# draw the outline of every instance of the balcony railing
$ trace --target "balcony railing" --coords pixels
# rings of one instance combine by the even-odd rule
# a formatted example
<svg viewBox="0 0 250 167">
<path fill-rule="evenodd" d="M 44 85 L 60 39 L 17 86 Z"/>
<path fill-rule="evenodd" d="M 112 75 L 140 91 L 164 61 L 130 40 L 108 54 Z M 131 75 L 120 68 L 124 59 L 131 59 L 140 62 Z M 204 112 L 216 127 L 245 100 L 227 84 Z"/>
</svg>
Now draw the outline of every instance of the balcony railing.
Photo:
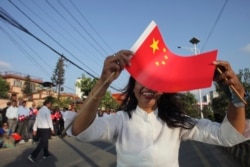
<svg viewBox="0 0 250 167">
<path fill-rule="evenodd" d="M 16 78 L 20 79 L 25 80 L 25 79 L 28 75 L 29 74 L 24 74 L 19 72 L 7 71 L 3 72 L 0 72 L 0 76 L 4 78 Z M 29 75 L 30 79 L 32 82 L 41 83 L 43 82 L 42 78 Z"/>
</svg>

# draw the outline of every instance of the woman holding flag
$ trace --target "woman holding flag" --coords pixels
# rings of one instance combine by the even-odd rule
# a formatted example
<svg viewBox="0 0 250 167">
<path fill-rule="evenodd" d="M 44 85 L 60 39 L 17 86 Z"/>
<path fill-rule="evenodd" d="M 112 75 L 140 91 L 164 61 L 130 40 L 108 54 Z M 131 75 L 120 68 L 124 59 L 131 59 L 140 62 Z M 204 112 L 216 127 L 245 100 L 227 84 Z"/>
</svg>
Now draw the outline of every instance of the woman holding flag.
<svg viewBox="0 0 250 167">
<path fill-rule="evenodd" d="M 245 91 L 237 76 L 233 71 L 229 63 L 225 61 L 216 61 L 217 51 L 212 51 L 189 57 L 183 57 L 173 54 L 164 43 L 157 25 L 152 21 L 144 32 L 134 45 L 131 50 L 122 50 L 113 55 L 106 58 L 100 78 L 90 93 L 79 113 L 72 123 L 72 132 L 78 139 L 86 142 L 97 140 L 110 140 L 115 142 L 117 155 L 117 166 L 138 166 L 149 167 L 156 166 L 163 167 L 167 166 L 176 167 L 180 166 L 178 161 L 180 142 L 186 140 L 193 140 L 211 144 L 230 147 L 250 139 L 250 123 L 245 120 L 245 109 L 246 101 L 243 99 Z M 211 86 L 213 79 L 224 87 L 231 99 L 226 116 L 221 124 L 205 119 L 196 120 L 186 115 L 181 101 L 178 92 L 207 87 Z M 125 97 L 121 104 L 118 113 L 110 115 L 101 119 L 96 119 L 96 115 L 101 99 L 112 82 L 117 79 L 124 68 L 129 72 L 131 76 L 127 85 L 121 94 Z"/>
<path fill-rule="evenodd" d="M 123 92 L 125 98 L 120 107 L 121 111 L 101 119 L 96 119 L 96 113 L 101 99 L 110 85 L 120 74 L 125 67 L 130 66 L 130 59 L 134 52 L 123 50 L 114 55 L 106 58 L 101 76 L 97 83 L 86 100 L 82 110 L 75 119 L 72 125 L 72 132 L 80 140 L 87 142 L 97 140 L 111 140 L 115 142 L 117 154 L 117 166 L 164 166 L 179 167 L 178 157 L 180 142 L 184 140 L 194 140 L 206 143 L 230 147 L 249 139 L 250 134 L 247 130 L 248 125 L 245 119 L 245 106 L 234 92 L 232 93 L 234 98 L 230 104 L 229 109 L 226 116 L 221 124 L 216 123 L 205 119 L 195 120 L 185 115 L 177 93 L 165 93 L 147 88 L 138 82 L 132 76 Z M 216 76 L 215 80 L 229 86 L 234 88 L 238 92 L 240 96 L 244 96 L 245 90 L 234 72 L 233 72 L 229 63 L 224 61 L 214 61 L 213 65 L 223 70 Z"/>
</svg>

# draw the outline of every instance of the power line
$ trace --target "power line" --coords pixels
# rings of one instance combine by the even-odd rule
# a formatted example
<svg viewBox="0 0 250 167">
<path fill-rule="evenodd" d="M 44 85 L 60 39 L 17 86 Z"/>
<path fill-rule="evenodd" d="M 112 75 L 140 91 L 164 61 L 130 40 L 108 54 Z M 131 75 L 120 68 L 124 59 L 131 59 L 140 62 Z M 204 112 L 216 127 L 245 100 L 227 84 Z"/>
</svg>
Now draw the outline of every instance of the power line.
<svg viewBox="0 0 250 167">
<path fill-rule="evenodd" d="M 106 55 L 108 54 L 105 50 L 93 37 L 84 27 L 70 12 L 68 10 L 61 2 L 60 0 L 58 1 L 59 3 L 62 7 L 68 14 L 69 15 L 70 15 L 73 20 L 84 30 L 84 33 L 85 31 L 87 35 L 93 40 L 95 44 L 99 46 Z M 104 58 L 106 57 L 105 55 Z M 89 42 L 88 40 L 87 42 Z"/>
<path fill-rule="evenodd" d="M 112 49 L 111 48 L 104 40 L 101 36 L 91 24 L 88 20 L 77 7 L 73 2 L 72 0 L 69 0 L 72 5 L 75 9 L 80 15 L 81 17 L 82 15 L 82 17 L 87 23 L 91 28 L 97 35 L 100 39 L 111 52 L 114 53 L 114 50 Z"/>
<path fill-rule="evenodd" d="M 65 22 L 67 22 L 80 36 L 81 37 L 88 43 L 86 44 L 88 44 L 101 55 L 104 55 L 91 43 L 90 42 L 78 29 L 77 31 L 77 28 L 71 24 L 69 22 L 55 7 L 47 0 L 45 1 L 55 10 L 57 14 L 61 16 L 61 18 L 63 18 Z"/>
<path fill-rule="evenodd" d="M 23 49 L 25 48 L 21 46 L 11 35 L 11 34 L 8 33 L 4 28 L 0 26 L 0 28 L 8 37 L 13 43 L 15 45 L 20 49 L 20 51 L 24 53 L 24 55 L 26 55 L 28 59 L 29 59 L 34 62 L 37 66 L 35 67 L 40 67 L 42 70 L 41 71 L 46 73 L 47 76 L 49 74 L 46 70 L 41 64 L 36 61 L 36 59 L 35 59 L 29 54 L 27 50 Z"/>
<path fill-rule="evenodd" d="M 79 69 L 80 69 L 90 76 L 94 78 L 98 78 L 96 77 L 92 74 L 86 70 L 82 68 L 69 59 L 63 55 L 61 54 L 53 48 L 43 41 L 30 32 L 24 27 L 9 15 L 5 10 L 0 7 L 1 11 L 0 9 L 0 18 L 1 18 L 7 22 L 8 23 L 12 25 L 22 31 L 28 34 L 46 46 L 54 52 L 65 59 L 65 60 L 69 62 L 73 65 Z M 112 86 L 109 86 L 113 89 L 119 91 L 119 89 L 117 89 Z M 8 1 L 12 2 L 10 0 Z"/>
<path fill-rule="evenodd" d="M 9 0 L 10 3 L 17 9 L 26 17 L 34 24 L 43 32 L 56 43 L 61 47 L 68 53 L 75 58 L 80 62 L 87 68 L 93 72 L 94 73 L 96 73 L 89 68 L 89 67 L 76 57 L 68 50 L 63 46 L 49 34 L 43 29 L 35 22 L 25 13 L 17 6 Z M 59 54 L 61 55 L 60 52 Z"/>
<path fill-rule="evenodd" d="M 77 41 L 77 45 L 78 44 L 82 43 L 72 36 L 69 32 L 68 34 L 68 31 L 63 27 L 65 26 L 60 25 L 57 21 L 57 20 L 52 17 L 44 10 L 39 6 L 41 5 L 37 5 L 36 1 L 33 1 L 33 2 L 42 12 L 48 16 L 47 18 L 51 19 L 56 25 L 56 26 L 53 26 L 51 25 L 43 19 L 31 9 L 24 4 L 23 5 L 30 10 L 30 11 L 44 22 L 57 33 L 62 37 L 66 40 L 64 41 L 68 41 L 70 45 L 72 45 L 75 49 L 80 50 L 83 54 L 83 52 L 90 51 L 84 46 L 86 45 L 81 45 L 81 48 L 80 48 L 75 45 L 74 46 L 74 42 L 71 42 L 73 41 L 65 37 L 66 36 L 62 33 L 59 33 L 61 32 L 57 30 L 56 31 L 54 27 L 60 27 L 60 29 L 63 29 L 67 34 L 69 36 L 75 41 Z M 98 60 L 97 57 L 93 56 L 95 57 L 90 57 L 92 58 L 96 58 L 96 61 L 91 61 L 97 64 L 98 66 L 102 66 L 101 65 Z M 77 61 L 78 61 L 81 63 L 83 61 L 79 61 L 79 60 L 78 58 Z M 80 49 L 82 48 L 86 49 L 84 50 Z"/>
<path fill-rule="evenodd" d="M 226 0 L 219 13 L 215 21 L 215 22 L 212 27 L 211 30 L 208 35 L 207 39 L 206 39 L 204 44 L 202 48 L 201 47 L 201 52 L 203 50 L 211 36 L 220 18 L 227 4 L 228 0 Z"/>
<path fill-rule="evenodd" d="M 115 53 L 114 50 L 111 49 L 111 48 L 105 41 L 101 36 L 91 24 L 81 11 L 76 7 L 78 6 L 74 4 L 72 0 L 70 0 L 70 2 L 74 8 L 80 15 L 85 21 L 97 36 L 109 50 L 113 53 Z M 123 80 L 125 80 L 124 77 L 126 76 L 122 75 L 119 77 Z M 127 78 L 126 79 L 127 81 Z"/>
</svg>

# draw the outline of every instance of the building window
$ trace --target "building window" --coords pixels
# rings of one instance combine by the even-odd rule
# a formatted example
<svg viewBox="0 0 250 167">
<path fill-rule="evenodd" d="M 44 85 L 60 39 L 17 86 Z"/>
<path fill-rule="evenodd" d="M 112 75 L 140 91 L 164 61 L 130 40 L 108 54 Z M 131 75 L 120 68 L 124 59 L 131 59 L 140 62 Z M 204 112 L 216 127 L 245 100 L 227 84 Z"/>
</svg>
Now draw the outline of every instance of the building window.
<svg viewBox="0 0 250 167">
<path fill-rule="evenodd" d="M 22 81 L 20 80 L 15 79 L 14 82 L 14 86 L 17 87 L 22 87 Z"/>
</svg>

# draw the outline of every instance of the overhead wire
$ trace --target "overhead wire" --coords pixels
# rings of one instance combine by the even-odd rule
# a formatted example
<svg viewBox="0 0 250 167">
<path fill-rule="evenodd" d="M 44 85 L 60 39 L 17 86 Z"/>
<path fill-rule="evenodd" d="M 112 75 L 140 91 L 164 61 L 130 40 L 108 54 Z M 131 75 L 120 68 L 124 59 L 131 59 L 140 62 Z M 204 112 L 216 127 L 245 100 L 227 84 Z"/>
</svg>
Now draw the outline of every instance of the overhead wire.
<svg viewBox="0 0 250 167">
<path fill-rule="evenodd" d="M 41 20 L 49 27 L 55 31 L 57 33 L 63 38 L 67 41 L 71 41 L 69 39 L 65 37 L 62 33 L 59 32 L 61 31 L 57 31 L 54 27 L 57 27 L 55 26 L 50 25 L 47 21 L 46 21 L 42 18 L 35 12 L 21 1 L 18 2 L 21 2 L 23 6 L 27 8 L 31 13 L 32 11 L 32 14 L 36 16 Z M 86 64 L 82 62 L 82 59 L 81 61 L 78 57 L 74 56 L 71 56 L 74 58 L 80 63 L 84 65 L 84 66 L 88 66 Z M 73 42 L 68 42 L 71 44 L 73 44 Z M 97 75 L 96 71 L 95 73 L 94 71 L 95 75 Z M 72 53 L 69 55 L 73 55 Z M 92 62 L 96 62 L 98 61 L 94 61 Z M 88 68 L 89 69 L 90 69 L 89 65 Z M 77 48 L 78 50 L 80 49 L 78 48 Z M 53 17 L 48 17 L 51 18 Z"/>
<path fill-rule="evenodd" d="M 51 19 L 54 24 L 54 25 L 49 24 L 48 22 L 41 17 L 35 12 L 33 10 L 23 3 L 22 4 L 29 10 L 41 20 L 46 23 L 46 25 L 53 29 L 55 33 L 57 33 L 71 45 L 77 50 L 86 55 L 86 51 L 87 52 L 88 52 L 87 54 L 91 54 L 87 48 L 86 49 L 85 45 L 81 45 L 81 48 L 77 47 L 74 42 L 76 41 L 76 44 L 80 44 L 81 42 L 79 41 L 64 28 L 66 26 L 58 24 L 58 20 L 54 19 L 55 18 L 50 16 L 53 14 L 49 15 L 45 10 L 44 11 L 42 7 L 35 2 L 37 1 L 32 1 L 36 7 L 38 7 L 47 17 L 48 15 L 47 19 Z M 91 62 L 95 64 L 99 67 L 101 66 L 100 61 L 99 62 L 96 56 L 91 56 L 91 58 L 95 58 L 95 60 L 91 61 Z M 57 30 L 53 27 L 61 27 L 59 28 L 63 30 L 63 33 L 59 33 L 62 32 Z M 67 62 L 65 62 L 65 67 L 70 67 L 67 64 Z M 64 34 L 68 35 L 71 38 L 67 38 Z M 79 61 L 79 59 L 77 59 L 80 63 L 85 60 L 83 60 Z M 73 41 L 69 39 L 72 38 L 73 40 Z M 83 47 L 84 49 L 84 50 L 82 49 Z M 19 2 L 21 2 L 20 0 Z"/>
<path fill-rule="evenodd" d="M 93 72 L 91 73 L 95 73 L 93 70 L 88 67 L 88 66 L 75 56 L 67 49 L 63 46 L 48 33 L 40 26 L 32 19 L 24 12 L 16 5 L 10 0 L 8 1 L 19 11 L 26 17 L 34 24 L 44 33 L 57 44 L 61 47 L 68 53 L 75 58 L 80 62 L 87 68 L 91 71 Z M 60 55 L 62 55 L 61 53 Z M 67 60 L 66 58 L 65 60 Z M 96 73 L 95 75 L 97 75 Z"/>
<path fill-rule="evenodd" d="M 114 52 L 113 48 L 112 50 L 111 48 L 107 43 L 97 31 L 94 27 L 93 25 L 92 27 L 92 25 L 84 15 L 73 2 L 74 1 L 70 0 L 69 1 L 74 8 L 80 15 L 90 27 L 97 35 L 98 37 L 105 45 L 113 54 Z"/>
<path fill-rule="evenodd" d="M 68 14 L 79 26 L 80 27 L 81 27 L 84 32 L 91 38 L 89 39 L 93 39 L 91 40 L 95 42 L 94 43 L 93 45 L 95 46 L 94 44 L 95 44 L 105 53 L 104 58 L 105 58 L 107 54 L 108 56 L 108 54 L 104 48 L 96 41 L 93 37 L 84 27 L 69 11 L 65 6 L 65 5 L 62 4 L 60 0 L 58 0 L 58 2 L 62 7 Z M 91 43 L 88 39 L 87 42 Z M 102 55 L 103 57 L 103 54 Z"/>
<path fill-rule="evenodd" d="M 76 10 L 79 14 L 91 29 L 97 36 L 102 42 L 111 52 L 111 53 L 115 53 L 113 49 L 111 49 L 111 48 L 107 43 L 97 31 L 87 18 L 87 17 L 84 16 L 83 12 L 78 9 L 77 5 L 74 4 L 72 0 L 69 0 L 69 1 L 75 10 L 75 12 Z M 121 80 L 128 80 L 128 76 L 126 79 L 124 78 L 125 76 L 124 74 L 120 76 Z"/>
<path fill-rule="evenodd" d="M 203 50 L 211 36 L 214 31 L 215 27 L 216 27 L 221 16 L 228 2 L 228 0 L 225 0 L 225 1 L 216 19 L 207 37 L 201 49 L 202 52 Z"/>
<path fill-rule="evenodd" d="M 56 8 L 47 0 L 45 1 L 55 10 L 57 14 L 61 16 L 61 18 L 63 18 L 65 22 L 67 22 L 79 35 L 81 37 L 86 41 L 88 45 L 89 45 L 96 51 L 101 55 L 103 56 L 103 53 L 100 52 L 99 49 L 95 48 L 97 47 L 95 46 L 81 33 L 76 27 L 71 24 L 70 23 Z"/>
<path fill-rule="evenodd" d="M 20 42 L 17 42 L 13 36 L 9 33 L 1 26 L 0 27 L 0 28 L 7 36 L 12 42 L 12 43 L 18 47 L 16 48 L 20 48 L 19 49 L 25 56 L 36 64 L 36 67 L 40 68 L 42 72 L 46 73 L 46 75 L 49 75 L 48 71 L 38 62 L 37 63 L 36 59 L 33 58 L 31 54 L 29 54 L 29 53 L 26 49 L 25 50 L 23 46 L 18 43 Z"/>
<path fill-rule="evenodd" d="M 39 57 L 39 58 L 43 63 L 44 64 L 49 68 L 52 69 L 52 67 L 38 54 L 33 48 L 32 50 L 32 46 L 31 48 L 28 43 L 24 40 L 14 31 L 10 28 L 9 29 L 12 33 L 16 37 L 22 42 L 22 44 L 29 48 L 35 55 Z M 32 58 L 32 60 L 35 60 L 36 63 L 40 65 L 39 66 L 43 67 L 40 63 L 37 62 L 35 58 L 33 58 L 34 57 L 30 54 Z M 49 74 L 47 70 L 45 70 L 45 68 L 43 68 L 42 72 L 43 71 L 46 71 L 46 73 Z M 8 27 L 9 27 L 6 23 L 4 24 Z M 6 33 L 8 32 L 6 31 L 5 31 Z M 15 38 L 13 37 L 12 37 L 13 39 Z"/>
<path fill-rule="evenodd" d="M 73 65 L 79 69 L 83 71 L 90 76 L 94 78 L 98 78 L 97 79 L 99 78 L 93 75 L 93 74 L 82 68 L 78 65 L 56 50 L 40 39 L 36 36 L 30 32 L 24 27 L 19 23 L 12 17 L 3 9 L 0 6 L 0 18 L 1 18 L 5 21 L 11 25 L 12 25 L 22 31 L 26 33 L 34 38 L 43 44 L 54 52 L 58 55 L 62 57 L 67 61 L 71 63 Z M 111 85 L 110 87 L 115 90 L 119 91 L 120 90 L 116 88 Z"/>
<path fill-rule="evenodd" d="M 84 26 L 80 23 L 79 22 L 70 12 L 66 7 L 66 6 L 61 3 L 60 4 L 63 8 L 68 14 L 68 15 L 72 16 L 70 17 L 74 19 L 72 20 L 75 20 L 82 29 L 84 29 L 85 32 L 90 36 L 91 36 L 91 39 L 94 40 L 95 43 L 102 48 L 104 48 L 93 38 L 93 37 Z M 59 9 L 56 9 L 48 0 L 47 2 L 52 9 L 68 24 L 71 26 L 72 26 L 68 20 L 57 10 Z M 90 58 L 95 58 L 96 60 L 97 61 L 92 61 L 92 63 L 95 63 L 100 62 L 100 59 L 96 59 L 99 57 L 95 56 L 90 56 Z M 114 86 L 115 84 L 115 87 L 119 87 L 117 86 L 117 82 L 113 82 L 112 85 Z M 99 67 L 102 66 L 102 64 L 100 65 L 100 64 L 98 65 Z M 121 75 L 121 78 L 125 76 L 123 75 Z M 97 31 L 93 31 L 96 32 L 97 34 Z M 76 29 L 76 28 L 77 27 L 73 28 Z M 88 23 L 90 24 L 89 21 Z M 86 41 L 89 42 L 91 41 Z M 51 16 L 50 18 L 52 18 Z M 103 50 L 105 49 L 101 49 Z M 120 83 L 119 85 L 121 85 Z M 86 17 L 85 18 L 86 20 Z M 117 92 L 117 89 L 116 90 Z"/>
</svg>

